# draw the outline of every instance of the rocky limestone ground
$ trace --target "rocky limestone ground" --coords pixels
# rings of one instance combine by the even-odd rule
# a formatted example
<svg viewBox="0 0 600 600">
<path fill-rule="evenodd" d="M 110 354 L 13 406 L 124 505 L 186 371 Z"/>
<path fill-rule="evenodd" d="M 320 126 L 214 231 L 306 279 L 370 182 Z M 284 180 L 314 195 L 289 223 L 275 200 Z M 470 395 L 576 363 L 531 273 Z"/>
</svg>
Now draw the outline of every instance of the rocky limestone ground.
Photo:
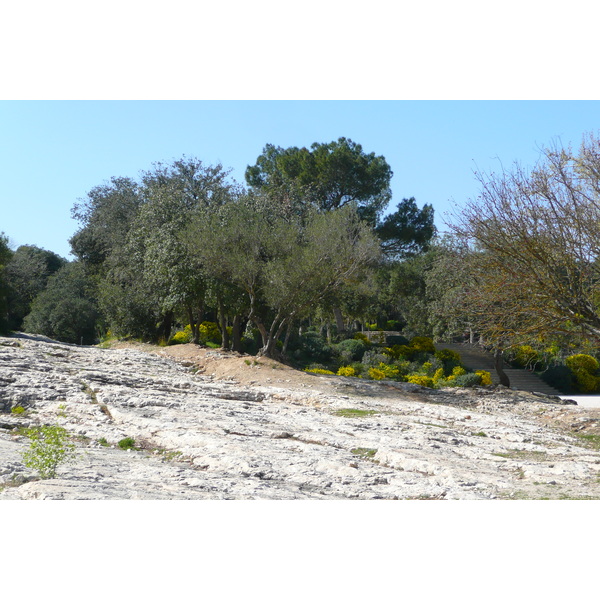
<svg viewBox="0 0 600 600">
<path fill-rule="evenodd" d="M 497 388 L 431 390 L 410 384 L 378 382 L 301 373 L 274 361 L 185 345 L 162 348 L 145 344 L 122 343 L 110 348 L 72 346 L 37 336 L 0 337 L 0 499 L 451 499 L 600 499 L 600 454 L 598 450 L 600 409 L 583 409 L 552 397 Z M 59 467 L 57 478 L 45 481 L 23 465 L 22 452 L 30 445 L 21 428 L 54 423 L 68 430 L 77 446 L 77 462 Z M 117 443 L 128 436 L 135 440 L 136 449 L 121 450 Z M 21 416 L 10 412 L 16 405 L 27 409 Z"/>
</svg>

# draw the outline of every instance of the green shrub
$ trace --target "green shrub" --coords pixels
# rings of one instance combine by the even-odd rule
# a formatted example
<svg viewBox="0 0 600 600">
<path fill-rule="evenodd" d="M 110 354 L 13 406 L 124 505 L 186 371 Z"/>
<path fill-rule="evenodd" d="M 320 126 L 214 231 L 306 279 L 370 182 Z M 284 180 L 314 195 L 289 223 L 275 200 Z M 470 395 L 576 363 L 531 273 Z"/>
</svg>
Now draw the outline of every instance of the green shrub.
<svg viewBox="0 0 600 600">
<path fill-rule="evenodd" d="M 23 415 L 26 411 L 26 409 L 22 406 L 18 405 L 11 408 L 11 413 L 18 416 Z"/>
<path fill-rule="evenodd" d="M 297 359 L 309 358 L 318 361 L 328 362 L 331 358 L 332 354 L 332 348 L 328 345 L 326 340 L 318 333 L 309 331 L 299 336 L 297 344 L 298 347 L 294 354 Z"/>
<path fill-rule="evenodd" d="M 25 430 L 25 434 L 31 441 L 29 449 L 23 452 L 23 460 L 26 467 L 36 470 L 42 479 L 48 479 L 55 478 L 58 466 L 63 463 L 72 462 L 76 459 L 74 443 L 69 442 L 67 430 L 58 426 L 43 426 Z"/>
<path fill-rule="evenodd" d="M 363 341 L 359 339 L 347 339 L 333 346 L 333 351 L 340 363 L 345 364 L 361 360 L 367 349 L 367 344 Z"/>
<path fill-rule="evenodd" d="M 466 373 L 455 377 L 457 378 L 453 381 L 453 385 L 459 387 L 472 387 L 477 385 L 481 385 L 482 381 L 482 376 L 477 373 Z"/>
<path fill-rule="evenodd" d="M 387 338 L 386 342 L 391 345 L 409 345 L 409 339 L 401 335 L 388 335 Z"/>
<path fill-rule="evenodd" d="M 135 447 L 135 441 L 134 439 L 130 437 L 125 437 L 127 438 L 124 438 L 118 442 L 118 447 L 125 450 L 128 449 L 134 449 Z"/>
<path fill-rule="evenodd" d="M 547 368 L 540 376 L 542 380 L 559 391 L 566 394 L 577 392 L 576 385 L 573 373 L 566 365 L 554 365 Z"/>
<path fill-rule="evenodd" d="M 432 339 L 427 337 L 421 336 L 415 336 L 410 342 L 410 347 L 414 349 L 415 352 L 429 353 L 434 354 L 436 350 Z"/>
<path fill-rule="evenodd" d="M 450 362 L 454 362 L 458 364 L 462 361 L 459 353 L 449 349 L 443 349 L 435 351 L 434 356 L 444 363 Z"/>
<path fill-rule="evenodd" d="M 361 341 L 367 347 L 371 347 L 372 343 L 368 337 L 363 333 L 359 332 L 358 332 L 354 334 L 353 339 Z"/>
</svg>

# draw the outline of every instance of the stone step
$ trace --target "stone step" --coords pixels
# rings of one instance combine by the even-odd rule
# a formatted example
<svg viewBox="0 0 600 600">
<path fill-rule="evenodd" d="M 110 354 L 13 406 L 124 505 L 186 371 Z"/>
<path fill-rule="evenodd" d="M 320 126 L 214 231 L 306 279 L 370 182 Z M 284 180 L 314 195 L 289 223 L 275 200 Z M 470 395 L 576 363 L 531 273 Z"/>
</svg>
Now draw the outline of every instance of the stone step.
<svg viewBox="0 0 600 600">
<path fill-rule="evenodd" d="M 493 383 L 497 384 L 499 381 L 495 368 L 494 358 L 492 354 L 476 346 L 469 344 L 435 343 L 436 349 L 448 349 L 459 353 L 463 364 L 468 368 L 472 370 L 485 370 L 490 372 Z M 510 380 L 511 388 L 523 391 L 537 392 L 550 395 L 560 395 L 559 391 L 545 383 L 538 375 L 525 369 L 519 369 L 508 366 L 505 362 L 504 371 Z"/>
</svg>

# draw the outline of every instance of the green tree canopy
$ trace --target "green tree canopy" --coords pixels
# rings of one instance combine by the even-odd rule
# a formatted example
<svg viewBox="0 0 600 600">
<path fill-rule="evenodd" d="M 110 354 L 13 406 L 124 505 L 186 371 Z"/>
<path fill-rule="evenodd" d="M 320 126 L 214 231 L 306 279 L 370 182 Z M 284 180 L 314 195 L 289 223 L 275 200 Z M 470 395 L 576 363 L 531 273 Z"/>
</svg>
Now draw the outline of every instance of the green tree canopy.
<svg viewBox="0 0 600 600">
<path fill-rule="evenodd" d="M 199 262 L 209 276 L 234 284 L 248 296 L 250 308 L 249 318 L 260 331 L 263 342 L 261 354 L 274 357 L 276 341 L 290 323 L 303 316 L 329 294 L 354 278 L 360 279 L 362 271 L 378 259 L 378 241 L 368 226 L 361 221 L 351 204 L 337 211 L 323 213 L 313 210 L 303 218 L 289 213 L 279 204 L 267 197 L 245 196 L 236 201 L 225 204 L 220 211 L 202 211 L 192 223 L 183 236 L 191 254 L 195 253 Z"/>
<path fill-rule="evenodd" d="M 394 258 L 406 258 L 426 251 L 436 232 L 434 221 L 434 211 L 432 205 L 426 203 L 420 210 L 417 206 L 415 198 L 403 199 L 398 205 L 396 211 L 386 216 L 376 228 L 376 232 L 382 241 L 382 250 L 386 256 Z"/>
<path fill-rule="evenodd" d="M 391 198 L 390 181 L 393 174 L 384 157 L 364 152 L 361 145 L 342 137 L 331 143 L 313 143 L 309 149 L 292 147 L 286 149 L 267 144 L 254 165 L 247 168 L 245 175 L 246 181 L 252 189 L 275 193 L 285 197 L 298 195 L 298 189 L 302 190 L 300 196 L 324 211 L 336 209 L 350 203 L 355 203 L 360 216 L 374 224 L 378 216 L 387 206 Z"/>
<path fill-rule="evenodd" d="M 30 310 L 32 301 L 45 289 L 49 277 L 55 273 L 68 262 L 55 253 L 32 245 L 21 245 L 14 253 L 6 266 L 6 280 L 9 287 L 8 302 L 8 316 L 10 329 L 17 330 L 21 328 L 23 320 Z"/>
<path fill-rule="evenodd" d="M 98 314 L 92 285 L 82 262 L 72 262 L 65 265 L 59 271 L 49 278 L 46 288 L 34 300 L 30 312 L 24 320 L 24 330 L 30 333 L 38 333 L 63 342 L 78 344 L 82 343 L 87 344 L 95 343 L 96 337 L 96 325 Z"/>
<path fill-rule="evenodd" d="M 8 237 L 2 232 L 0 235 L 0 334 L 6 334 L 9 328 L 7 316 L 8 308 L 8 295 L 9 289 L 5 277 L 5 267 L 12 255 L 12 251 L 10 250 Z"/>
</svg>

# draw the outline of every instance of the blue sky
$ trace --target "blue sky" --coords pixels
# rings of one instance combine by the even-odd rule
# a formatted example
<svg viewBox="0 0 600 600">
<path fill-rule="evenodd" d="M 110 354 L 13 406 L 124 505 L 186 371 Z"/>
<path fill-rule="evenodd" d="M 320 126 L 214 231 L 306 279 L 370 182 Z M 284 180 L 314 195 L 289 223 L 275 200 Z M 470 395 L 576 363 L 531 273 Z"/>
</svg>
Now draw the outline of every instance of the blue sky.
<svg viewBox="0 0 600 600">
<path fill-rule="evenodd" d="M 539 156 L 539 148 L 558 140 L 578 146 L 584 133 L 600 130 L 600 101 L 333 101 L 8 101 L 0 101 L 0 171 L 2 179 L 0 194 L 0 230 L 6 233 L 14 245 L 33 244 L 69 257 L 68 239 L 79 227 L 69 214 L 74 203 L 92 188 L 115 176 L 137 177 L 157 161 L 170 161 L 183 155 L 196 157 L 208 164 L 220 163 L 232 169 L 231 177 L 243 183 L 245 167 L 254 162 L 267 142 L 281 146 L 308 146 L 314 142 L 328 142 L 343 136 L 363 145 L 363 151 L 385 156 L 393 171 L 391 208 L 404 197 L 415 196 L 419 207 L 428 202 L 434 206 L 438 228 L 443 229 L 444 212 L 449 209 L 451 199 L 459 204 L 477 195 L 478 185 L 472 170 L 496 171 L 517 161 L 525 166 L 532 165 Z"/>
</svg>

